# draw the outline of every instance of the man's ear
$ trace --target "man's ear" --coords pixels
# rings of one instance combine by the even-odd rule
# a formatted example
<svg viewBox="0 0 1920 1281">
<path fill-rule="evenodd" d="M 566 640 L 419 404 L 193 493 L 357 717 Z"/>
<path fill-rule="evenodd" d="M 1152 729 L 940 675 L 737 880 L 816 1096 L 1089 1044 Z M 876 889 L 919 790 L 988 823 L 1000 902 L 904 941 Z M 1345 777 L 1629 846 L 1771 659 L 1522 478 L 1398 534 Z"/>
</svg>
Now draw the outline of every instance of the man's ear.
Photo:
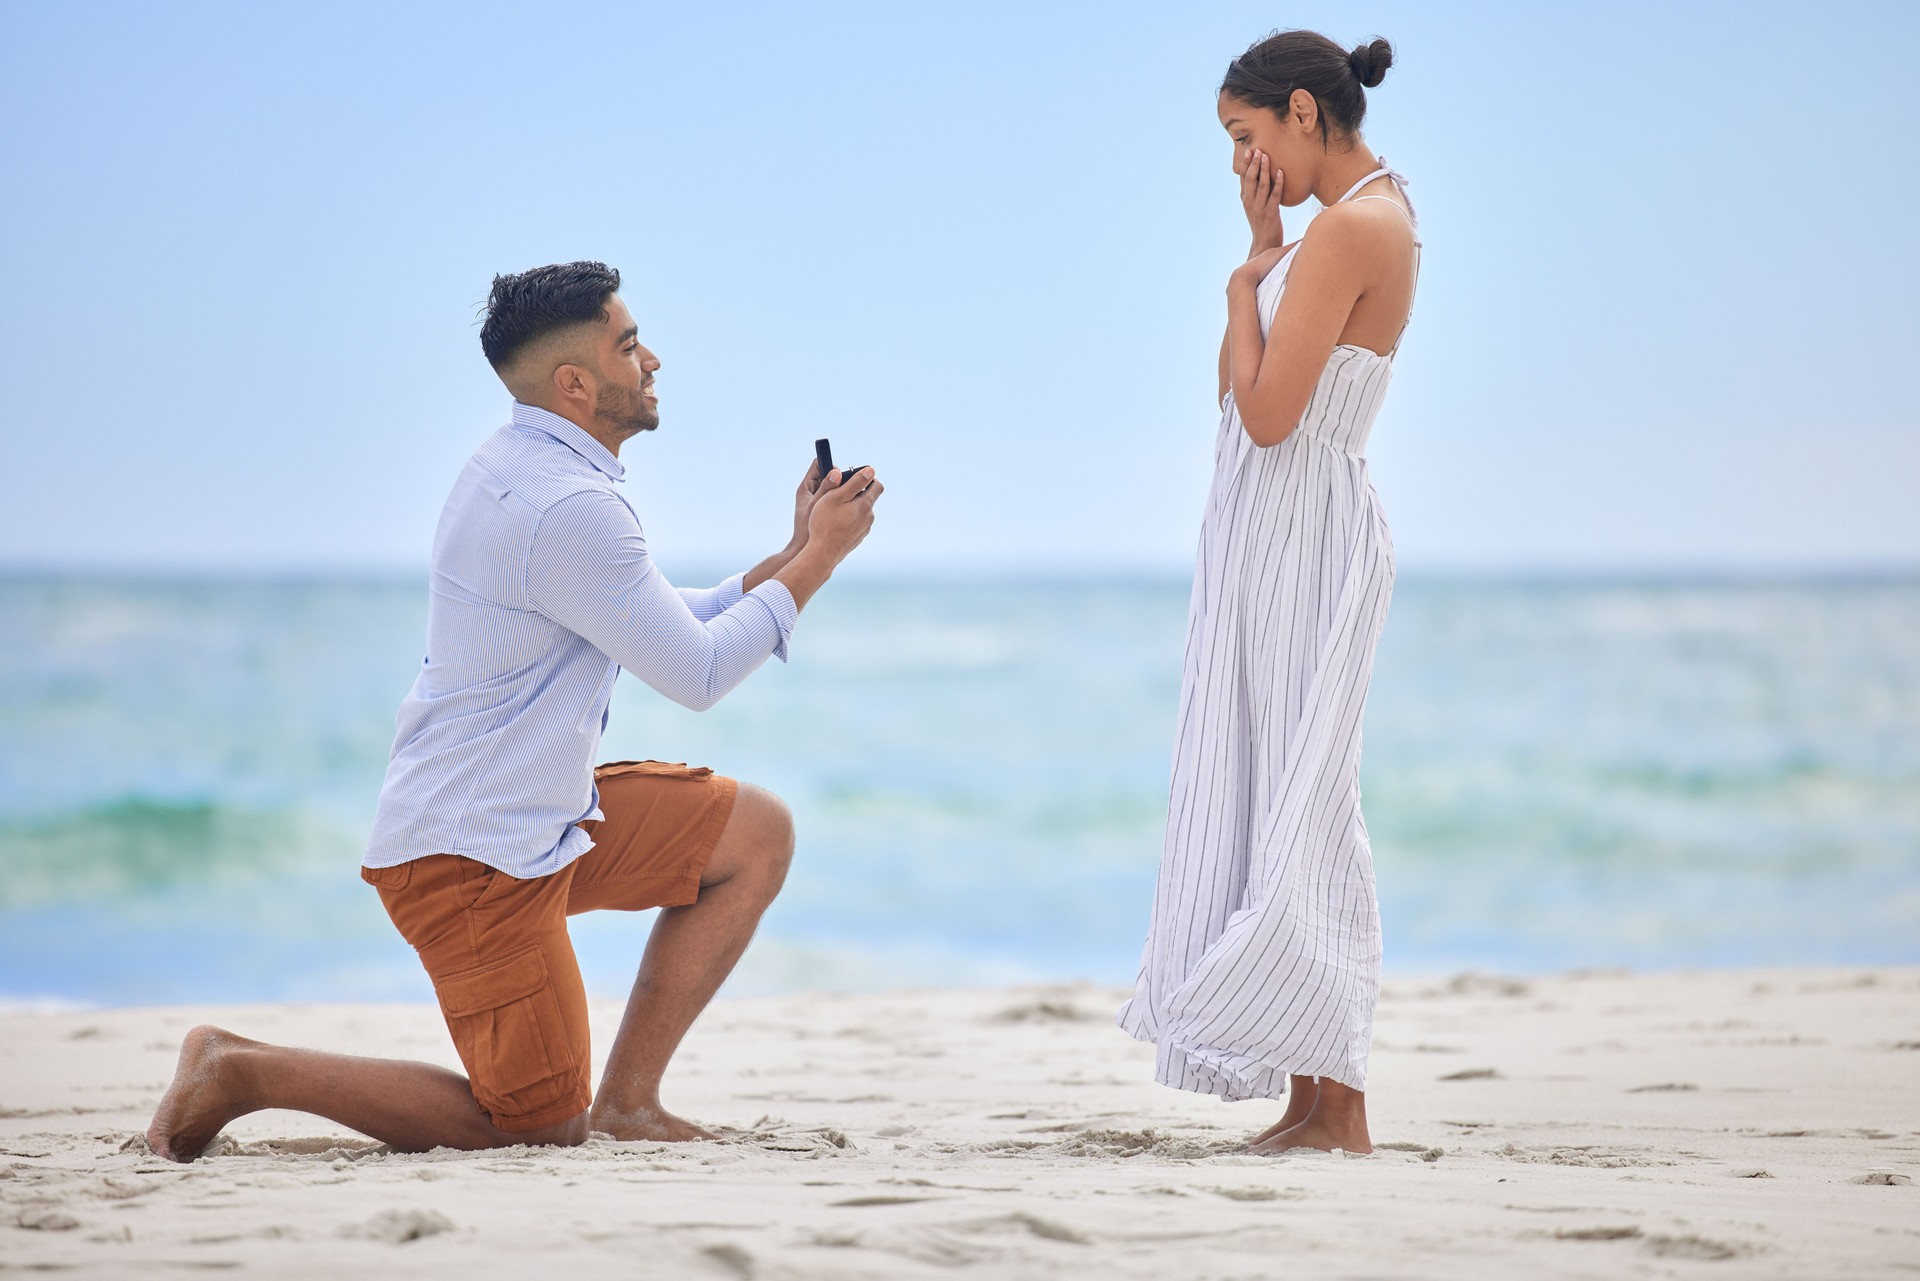
<svg viewBox="0 0 1920 1281">
<path fill-rule="evenodd" d="M 562 363 L 552 373 L 552 385 L 563 400 L 575 400 L 590 404 L 594 398 L 594 390 L 590 371 L 571 363 Z"/>
</svg>

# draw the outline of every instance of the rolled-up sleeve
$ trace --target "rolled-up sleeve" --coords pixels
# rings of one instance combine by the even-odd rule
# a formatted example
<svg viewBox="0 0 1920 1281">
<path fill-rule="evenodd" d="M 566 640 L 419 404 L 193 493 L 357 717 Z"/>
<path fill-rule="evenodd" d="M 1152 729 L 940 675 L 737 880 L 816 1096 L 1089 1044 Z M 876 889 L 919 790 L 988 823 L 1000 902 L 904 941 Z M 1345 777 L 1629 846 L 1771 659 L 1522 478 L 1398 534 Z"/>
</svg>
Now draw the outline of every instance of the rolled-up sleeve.
<svg viewBox="0 0 1920 1281">
<path fill-rule="evenodd" d="M 784 659 L 798 610 L 784 585 L 770 581 L 721 605 L 728 583 L 700 595 L 699 608 L 715 607 L 704 620 L 690 601 L 664 578 L 649 556 L 643 532 L 632 513 L 616 495 L 591 489 L 560 500 L 542 516 L 529 552 L 527 588 L 529 602 L 545 616 L 581 636 L 660 693 L 689 708 L 705 710 L 738 685 L 773 653 Z"/>
<path fill-rule="evenodd" d="M 770 579 L 754 589 L 743 599 L 756 602 L 765 607 L 775 623 L 779 637 L 771 653 L 785 663 L 788 658 L 788 640 L 797 621 L 798 607 L 786 586 L 776 579 Z"/>
</svg>

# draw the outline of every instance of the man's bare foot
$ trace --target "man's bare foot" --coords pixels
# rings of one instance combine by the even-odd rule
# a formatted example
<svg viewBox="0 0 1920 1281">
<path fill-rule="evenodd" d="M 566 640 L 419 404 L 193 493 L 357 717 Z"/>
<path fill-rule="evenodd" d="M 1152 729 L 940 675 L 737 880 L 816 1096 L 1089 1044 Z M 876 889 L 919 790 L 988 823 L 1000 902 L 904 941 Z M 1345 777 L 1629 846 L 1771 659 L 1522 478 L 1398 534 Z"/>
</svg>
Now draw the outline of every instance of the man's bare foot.
<svg viewBox="0 0 1920 1281">
<path fill-rule="evenodd" d="M 1318 1085 L 1315 1078 L 1295 1076 L 1290 1078 L 1288 1105 L 1282 1118 L 1272 1126 L 1248 1141 L 1250 1149 L 1304 1122 L 1311 1112 L 1318 1096 Z"/>
<path fill-rule="evenodd" d="M 251 1110 L 240 1097 L 231 1063 L 233 1050 L 254 1043 L 212 1026 L 198 1026 L 189 1031 L 183 1041 L 174 1078 L 158 1106 L 147 1133 L 148 1146 L 159 1157 L 184 1163 L 195 1160 L 225 1124 Z"/>
<path fill-rule="evenodd" d="M 596 1105 L 591 1113 L 590 1126 L 592 1131 L 606 1134 L 619 1141 L 686 1142 L 718 1139 L 715 1134 L 691 1122 L 676 1116 L 657 1106 L 620 1110 Z"/>
</svg>

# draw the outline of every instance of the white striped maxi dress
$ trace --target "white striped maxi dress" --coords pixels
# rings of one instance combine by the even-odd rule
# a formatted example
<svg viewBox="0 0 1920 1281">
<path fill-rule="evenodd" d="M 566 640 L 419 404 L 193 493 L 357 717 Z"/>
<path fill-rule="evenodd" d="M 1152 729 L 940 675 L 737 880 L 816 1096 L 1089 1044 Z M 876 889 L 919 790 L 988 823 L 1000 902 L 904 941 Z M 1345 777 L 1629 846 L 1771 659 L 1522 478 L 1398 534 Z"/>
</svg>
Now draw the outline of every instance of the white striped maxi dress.
<svg viewBox="0 0 1920 1281">
<path fill-rule="evenodd" d="M 1378 984 L 1381 938 L 1370 847 L 1360 808 L 1358 777 L 1364 700 L 1394 578 L 1393 544 L 1362 453 L 1391 377 L 1393 356 L 1346 344 L 1334 348 L 1296 430 L 1274 447 L 1257 447 L 1247 438 L 1230 393 L 1223 406 L 1192 594 L 1169 809 L 1155 901 L 1135 993 L 1117 1017 L 1125 1032 L 1157 1044 L 1157 1081 L 1230 1100 L 1281 1097 L 1290 1074 L 1325 1077 L 1363 1091 Z M 1256 291 L 1263 336 L 1270 330 L 1292 258 L 1289 252 Z M 1385 173 L 1399 186 L 1405 180 L 1383 167 L 1348 191 L 1343 200 Z"/>
</svg>

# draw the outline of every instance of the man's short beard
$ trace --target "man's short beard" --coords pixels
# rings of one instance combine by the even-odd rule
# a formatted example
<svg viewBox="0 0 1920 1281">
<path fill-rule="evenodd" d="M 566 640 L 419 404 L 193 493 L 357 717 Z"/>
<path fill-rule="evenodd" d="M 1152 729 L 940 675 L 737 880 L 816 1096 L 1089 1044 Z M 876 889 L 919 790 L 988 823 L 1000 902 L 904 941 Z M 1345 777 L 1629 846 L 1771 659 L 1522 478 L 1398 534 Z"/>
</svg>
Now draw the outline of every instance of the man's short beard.
<svg viewBox="0 0 1920 1281">
<path fill-rule="evenodd" d="M 659 421 L 657 409 L 648 406 L 642 394 L 636 390 L 630 393 L 612 386 L 604 386 L 599 390 L 595 407 L 595 417 L 614 428 L 622 438 L 657 429 Z"/>
</svg>

